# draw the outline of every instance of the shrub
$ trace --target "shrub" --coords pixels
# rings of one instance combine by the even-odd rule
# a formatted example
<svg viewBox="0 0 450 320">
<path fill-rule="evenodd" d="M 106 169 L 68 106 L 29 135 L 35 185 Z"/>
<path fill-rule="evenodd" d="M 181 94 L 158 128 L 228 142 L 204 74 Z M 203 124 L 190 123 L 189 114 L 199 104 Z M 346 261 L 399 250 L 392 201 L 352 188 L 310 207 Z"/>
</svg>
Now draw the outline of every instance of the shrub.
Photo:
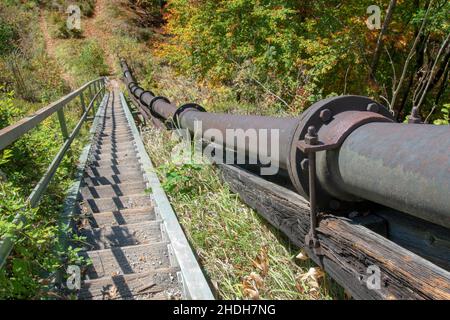
<svg viewBox="0 0 450 320">
<path fill-rule="evenodd" d="M 0 153 L 0 237 L 8 236 L 14 238 L 14 246 L 6 265 L 0 271 L 0 299 L 31 299 L 48 297 L 57 271 L 63 266 L 61 260 L 71 264 L 82 264 L 84 260 L 79 260 L 76 255 L 77 249 L 60 250 L 58 219 L 64 197 L 75 169 L 76 159 L 82 144 L 77 140 L 71 147 L 72 153 L 64 158 L 48 189 L 37 208 L 31 208 L 26 200 L 36 183 L 41 177 L 63 141 L 57 117 L 51 117 Z M 24 113 L 16 107 L 18 101 L 14 99 L 14 93 L 0 91 L 0 114 L 1 128 L 14 122 Z M 12 221 L 18 212 L 26 218 L 26 222 L 17 224 Z M 75 120 L 69 109 L 66 113 L 69 128 L 73 127 Z"/>
<path fill-rule="evenodd" d="M 17 40 L 18 36 L 17 30 L 11 25 L 5 22 L 0 20 L 0 56 L 3 56 L 8 54 L 14 50 L 15 46 L 14 42 Z"/>
<path fill-rule="evenodd" d="M 82 30 L 76 29 L 71 29 L 67 28 L 67 22 L 66 17 L 62 15 L 57 13 L 53 13 L 52 16 L 53 23 L 55 26 L 52 33 L 53 33 L 52 36 L 56 38 L 64 39 L 77 38 L 82 38 L 83 34 Z"/>
<path fill-rule="evenodd" d="M 83 45 L 79 54 L 77 58 L 75 59 L 74 64 L 77 70 L 77 74 L 84 77 L 86 81 L 91 80 L 96 77 L 108 75 L 109 71 L 108 67 L 105 62 L 103 49 L 96 42 L 92 41 L 87 41 Z"/>
<path fill-rule="evenodd" d="M 442 114 L 440 118 L 433 121 L 435 122 L 432 122 L 436 125 L 449 125 L 450 123 L 449 111 L 450 109 L 450 104 L 446 104 L 442 107 L 441 111 L 441 115 Z"/>
</svg>

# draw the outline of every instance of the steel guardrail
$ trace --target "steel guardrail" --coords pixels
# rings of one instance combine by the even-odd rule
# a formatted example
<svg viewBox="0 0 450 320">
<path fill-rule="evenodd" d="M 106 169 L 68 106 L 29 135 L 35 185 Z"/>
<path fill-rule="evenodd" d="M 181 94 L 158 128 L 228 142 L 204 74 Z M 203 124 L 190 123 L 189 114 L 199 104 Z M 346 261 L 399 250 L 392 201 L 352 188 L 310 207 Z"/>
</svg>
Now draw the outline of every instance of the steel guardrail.
<svg viewBox="0 0 450 320">
<path fill-rule="evenodd" d="M 83 124 L 87 119 L 90 111 L 93 110 L 94 118 L 96 113 L 95 108 L 95 104 L 100 97 L 105 94 L 106 78 L 103 77 L 87 83 L 78 89 L 63 97 L 57 101 L 39 110 L 32 115 L 25 118 L 12 125 L 0 130 L 0 151 L 7 147 L 23 136 L 38 125 L 47 118 L 57 112 L 64 141 L 63 144 L 40 180 L 34 188 L 26 201 L 31 208 L 36 208 L 43 194 L 46 190 L 67 151 L 78 134 Z M 70 134 L 68 133 L 63 108 L 77 97 L 80 97 L 80 103 L 83 110 L 83 114 L 73 130 Z M 0 239 L 0 268 L 3 267 L 14 246 L 14 241 L 13 237 L 7 236 Z M 14 218 L 12 222 L 16 224 L 26 221 L 25 217 L 19 211 Z M 89 103 L 86 107 L 84 96 L 86 89 L 88 92 Z"/>
</svg>

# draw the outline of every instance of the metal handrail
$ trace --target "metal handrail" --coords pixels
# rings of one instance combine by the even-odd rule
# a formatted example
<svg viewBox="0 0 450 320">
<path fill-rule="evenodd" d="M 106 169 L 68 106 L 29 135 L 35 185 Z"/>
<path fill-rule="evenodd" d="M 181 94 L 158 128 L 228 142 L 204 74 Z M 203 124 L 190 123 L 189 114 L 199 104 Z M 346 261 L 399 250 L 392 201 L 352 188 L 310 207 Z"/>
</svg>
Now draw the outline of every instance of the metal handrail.
<svg viewBox="0 0 450 320">
<path fill-rule="evenodd" d="M 100 97 L 102 92 L 105 93 L 106 78 L 103 77 L 87 83 L 80 88 L 67 95 L 55 102 L 39 110 L 34 114 L 23 119 L 12 125 L 0 130 L 0 151 L 10 145 L 18 139 L 34 128 L 51 115 L 57 113 L 62 133 L 65 140 L 64 143 L 54 158 L 43 176 L 34 188 L 27 200 L 31 208 L 35 208 L 38 204 L 43 194 L 46 190 L 61 162 L 80 130 L 82 125 L 86 120 L 91 109 L 95 117 L 95 103 Z M 79 96 L 80 98 L 80 103 L 84 112 L 71 134 L 69 135 L 64 115 L 64 106 Z M 4 237 L 0 242 L 0 269 L 3 267 L 14 245 L 14 240 L 10 237 Z M 21 222 L 25 222 L 25 218 L 19 211 L 14 218 L 13 223 L 17 224 Z M 86 107 L 83 93 L 88 90 L 89 105 Z"/>
</svg>

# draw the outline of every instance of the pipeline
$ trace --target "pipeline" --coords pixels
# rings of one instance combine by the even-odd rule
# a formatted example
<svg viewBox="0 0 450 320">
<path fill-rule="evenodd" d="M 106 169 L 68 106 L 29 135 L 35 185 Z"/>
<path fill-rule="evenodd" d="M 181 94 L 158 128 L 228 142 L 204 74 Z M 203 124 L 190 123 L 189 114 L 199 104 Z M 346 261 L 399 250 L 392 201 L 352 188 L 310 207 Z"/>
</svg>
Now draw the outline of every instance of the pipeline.
<svg viewBox="0 0 450 320">
<path fill-rule="evenodd" d="M 322 210 L 335 210 L 344 204 L 355 203 L 368 200 L 403 212 L 450 229 L 450 150 L 449 127 L 421 124 L 415 119 L 407 124 L 395 122 L 390 112 L 382 105 L 367 97 L 357 96 L 340 96 L 321 100 L 310 107 L 298 117 L 272 117 L 210 113 L 197 104 L 188 104 L 178 107 L 164 97 L 157 96 L 139 86 L 125 60 L 121 59 L 124 80 L 131 96 L 148 110 L 152 116 L 168 126 L 188 129 L 190 133 L 194 133 L 196 120 L 202 122 L 202 134 L 212 129 L 220 130 L 225 138 L 221 140 L 214 139 L 214 143 L 229 148 L 236 146 L 234 139 L 226 139 L 226 129 L 254 129 L 258 131 L 262 129 L 277 129 L 279 133 L 279 167 L 287 171 L 291 182 L 299 194 L 309 199 L 312 206 Z M 251 156 L 257 156 L 262 153 L 267 154 L 267 150 L 260 150 L 257 145 L 245 144 L 245 152 Z M 271 137 L 268 133 L 266 146 L 270 149 Z M 213 139 L 205 135 L 203 139 Z"/>
</svg>

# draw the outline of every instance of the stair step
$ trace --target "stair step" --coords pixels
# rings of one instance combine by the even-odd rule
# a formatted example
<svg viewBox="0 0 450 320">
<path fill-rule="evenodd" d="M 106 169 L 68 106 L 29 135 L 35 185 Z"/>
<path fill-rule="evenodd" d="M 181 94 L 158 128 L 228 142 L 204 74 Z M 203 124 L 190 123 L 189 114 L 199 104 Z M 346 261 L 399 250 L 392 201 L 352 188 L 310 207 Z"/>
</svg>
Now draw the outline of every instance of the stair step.
<svg viewBox="0 0 450 320">
<path fill-rule="evenodd" d="M 134 157 L 128 157 L 130 158 L 116 159 L 102 160 L 94 161 L 90 161 L 88 162 L 89 166 L 93 167 L 114 166 L 125 166 L 123 165 L 139 166 L 140 164 L 138 158 Z"/>
<path fill-rule="evenodd" d="M 138 155 L 135 149 L 134 151 L 129 151 L 113 153 L 91 153 L 90 159 L 95 160 L 104 160 L 119 159 L 123 160 L 124 159 L 132 158 L 136 159 L 140 157 Z"/>
<path fill-rule="evenodd" d="M 120 210 L 147 207 L 153 205 L 152 201 L 149 195 L 143 194 L 134 194 L 136 195 L 123 196 L 119 197 L 107 198 L 87 199 L 79 204 L 79 208 L 80 212 L 85 214 L 98 213 L 108 211 L 116 211 Z"/>
<path fill-rule="evenodd" d="M 145 207 L 133 209 L 127 209 L 110 212 L 105 212 L 95 213 L 89 216 L 88 223 L 92 228 L 98 228 L 112 226 L 133 224 L 150 221 L 154 221 L 156 218 L 154 206 Z"/>
<path fill-rule="evenodd" d="M 144 192 L 146 188 L 146 184 L 142 182 L 133 183 L 126 183 L 110 185 L 91 187 L 84 187 L 80 189 L 80 195 L 82 200 L 98 198 L 117 197 L 136 194 L 140 192 Z"/>
<path fill-rule="evenodd" d="M 142 175 L 142 170 L 140 165 L 121 165 L 119 166 L 113 166 L 91 167 L 86 167 L 85 172 L 88 176 L 93 177 L 99 177 L 113 175 L 118 175 L 131 174 L 138 173 Z"/>
<path fill-rule="evenodd" d="M 111 127 L 104 128 L 99 131 L 100 134 L 115 135 L 123 134 L 127 134 L 132 133 L 130 128 L 122 128 L 114 126 L 109 126 Z"/>
<path fill-rule="evenodd" d="M 162 236 L 160 228 L 161 221 L 152 221 L 143 223 L 117 226 L 110 226 L 92 229 L 84 229 L 80 230 L 80 234 L 86 237 L 86 250 L 98 250 L 107 249 L 115 247 L 127 246 L 153 243 L 162 241 Z"/>
<path fill-rule="evenodd" d="M 95 145 L 99 148 L 118 148 L 128 146 L 135 146 L 134 142 L 134 138 L 133 140 L 125 140 L 120 142 L 114 141 L 97 141 L 97 143 Z"/>
<path fill-rule="evenodd" d="M 132 134 L 128 134 L 130 135 L 125 135 L 118 137 L 109 137 L 111 136 L 98 137 L 96 140 L 97 143 L 105 144 L 118 143 L 127 143 L 134 142 L 134 138 Z"/>
<path fill-rule="evenodd" d="M 142 173 L 140 174 L 135 173 L 133 174 L 128 174 L 114 175 L 99 177 L 92 177 L 86 176 L 84 177 L 81 185 L 82 187 L 89 186 L 94 186 L 111 185 L 124 183 L 139 182 L 144 182 L 144 178 Z"/>
<path fill-rule="evenodd" d="M 99 132 L 95 135 L 97 139 L 98 138 L 115 138 L 115 139 L 127 137 L 131 137 L 133 136 L 131 131 L 127 132 L 117 132 L 111 131 L 109 132 Z"/>
<path fill-rule="evenodd" d="M 89 299 L 96 300 L 136 299 L 140 300 L 165 299 L 181 299 L 181 293 L 178 287 L 177 273 L 179 269 L 173 268 L 165 268 L 149 272 L 126 275 L 121 275 L 85 281 L 82 284 L 82 288 L 77 296 L 81 300 Z"/>
<path fill-rule="evenodd" d="M 142 273 L 163 268 L 170 268 L 170 262 L 167 242 L 161 242 L 150 244 L 108 249 L 83 252 L 80 255 L 86 258 L 89 258 L 92 263 L 86 270 L 86 275 L 88 279 L 96 279 L 104 277 L 129 274 L 138 273 Z"/>
<path fill-rule="evenodd" d="M 126 142 L 119 144 L 104 144 L 106 145 L 100 144 L 96 144 L 94 147 L 95 152 L 116 152 L 114 153 L 121 152 L 134 151 L 136 148 L 133 141 L 128 141 L 130 142 Z"/>
<path fill-rule="evenodd" d="M 128 148 L 124 149 L 119 149 L 121 150 L 115 149 L 98 149 L 96 148 L 92 150 L 92 154 L 101 155 L 110 154 L 114 157 L 117 157 L 117 154 L 128 154 L 137 155 L 137 152 L 134 146 L 129 146 Z"/>
<path fill-rule="evenodd" d="M 115 137 L 132 136 L 132 134 L 131 130 L 124 132 L 120 132 L 120 133 L 112 131 L 108 132 L 97 131 L 96 136 L 104 138 L 107 137 Z"/>
</svg>

